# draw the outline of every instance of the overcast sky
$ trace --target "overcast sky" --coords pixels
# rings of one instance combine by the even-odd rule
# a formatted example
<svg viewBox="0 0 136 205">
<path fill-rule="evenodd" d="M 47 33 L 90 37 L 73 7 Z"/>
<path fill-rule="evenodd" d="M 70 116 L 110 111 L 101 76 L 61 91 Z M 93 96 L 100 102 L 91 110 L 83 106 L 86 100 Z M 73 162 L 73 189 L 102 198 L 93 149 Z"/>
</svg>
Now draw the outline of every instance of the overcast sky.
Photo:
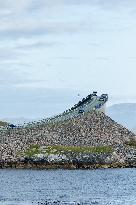
<svg viewBox="0 0 136 205">
<path fill-rule="evenodd" d="M 136 102 L 136 8 L 136 0 L 4 0 L 0 0 L 0 106 L 1 108 L 0 117 L 20 117 L 20 116 L 32 118 L 45 116 L 60 112 L 67 108 L 84 96 L 95 90 L 100 93 L 108 93 L 110 97 L 109 104 L 120 101 L 125 102 Z M 80 96 L 76 95 L 80 92 Z"/>
</svg>

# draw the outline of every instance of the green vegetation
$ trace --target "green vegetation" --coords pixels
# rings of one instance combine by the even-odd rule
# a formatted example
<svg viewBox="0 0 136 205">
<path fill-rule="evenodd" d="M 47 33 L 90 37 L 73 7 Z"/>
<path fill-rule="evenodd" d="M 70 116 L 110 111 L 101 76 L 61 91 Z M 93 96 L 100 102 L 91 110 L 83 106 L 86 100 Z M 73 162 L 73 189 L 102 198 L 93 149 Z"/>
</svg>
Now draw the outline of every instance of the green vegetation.
<svg viewBox="0 0 136 205">
<path fill-rule="evenodd" d="M 130 141 L 125 143 L 126 145 L 132 147 L 136 148 L 136 140 L 133 138 L 131 138 Z"/>
<path fill-rule="evenodd" d="M 37 154 L 40 154 L 40 146 L 36 144 L 37 145 L 31 145 L 30 148 L 25 151 L 24 155 L 28 157 L 32 157 Z"/>
<path fill-rule="evenodd" d="M 68 146 L 61 146 L 57 145 L 59 146 L 48 146 L 44 149 L 46 149 L 46 152 L 50 153 L 67 152 L 82 153 L 107 153 L 111 152 L 110 153 L 112 152 L 112 148 L 107 146 L 95 147 L 84 147 Z"/>
<path fill-rule="evenodd" d="M 30 157 L 31 157 L 37 154 L 48 154 L 46 155 L 54 154 L 73 153 L 77 154 L 80 153 L 84 154 L 83 153 L 89 154 L 90 153 L 95 153 L 99 154 L 106 153 L 112 153 L 113 151 L 113 149 L 111 147 L 107 146 L 91 147 L 83 147 L 67 146 L 60 146 L 62 145 L 54 146 L 46 146 L 41 148 L 39 145 L 32 145 L 30 148 L 25 151 L 24 155 Z"/>
</svg>

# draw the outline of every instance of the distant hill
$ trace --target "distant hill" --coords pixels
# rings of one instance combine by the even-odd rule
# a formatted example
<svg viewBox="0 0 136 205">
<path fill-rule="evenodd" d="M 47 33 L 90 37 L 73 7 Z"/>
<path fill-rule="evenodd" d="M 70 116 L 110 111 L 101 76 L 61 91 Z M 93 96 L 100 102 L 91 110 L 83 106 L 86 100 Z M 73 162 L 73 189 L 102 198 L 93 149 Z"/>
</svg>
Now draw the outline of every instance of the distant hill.
<svg viewBox="0 0 136 205">
<path fill-rule="evenodd" d="M 11 123 L 11 124 L 15 124 L 15 125 L 27 123 L 35 120 L 39 120 L 37 119 L 30 119 L 22 117 L 18 118 L 5 118 L 1 119 L 1 121 Z"/>
<path fill-rule="evenodd" d="M 111 106 L 107 108 L 107 115 L 109 116 L 116 121 L 126 127 L 130 129 L 135 131 L 136 129 L 136 103 L 123 103 L 119 104 L 116 104 Z"/>
</svg>

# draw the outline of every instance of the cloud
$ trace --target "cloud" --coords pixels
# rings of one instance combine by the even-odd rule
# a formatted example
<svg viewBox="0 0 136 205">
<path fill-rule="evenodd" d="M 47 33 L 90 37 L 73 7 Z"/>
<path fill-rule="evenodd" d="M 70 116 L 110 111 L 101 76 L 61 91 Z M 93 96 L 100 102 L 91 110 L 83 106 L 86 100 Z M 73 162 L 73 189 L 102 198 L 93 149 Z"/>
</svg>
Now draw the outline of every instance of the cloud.
<svg viewBox="0 0 136 205">
<path fill-rule="evenodd" d="M 136 45 L 135 40 L 136 31 L 134 14 L 133 14 L 136 3 L 134 0 L 82 0 L 5 0 L 7 1 L 0 0 L 0 88 L 4 92 L 3 99 L 5 99 L 3 103 L 3 110 L 6 101 L 9 107 L 11 101 L 17 102 L 23 105 L 28 98 L 29 103 L 34 105 L 33 113 L 38 105 L 44 103 L 48 108 L 52 100 L 54 104 L 59 101 L 57 96 L 61 96 L 60 98 L 65 105 L 66 102 L 62 96 L 67 100 L 64 93 L 71 88 L 75 89 L 84 90 L 88 93 L 96 89 L 107 92 L 116 93 L 134 92 L 135 78 L 134 80 L 136 63 L 135 60 L 135 49 Z M 27 114 L 24 109 L 28 111 L 26 103 L 22 111 Z M 38 96 L 41 89 L 47 90 Z M 62 87 L 65 91 L 61 93 Z M 48 96 L 46 99 L 41 96 Z M 39 100 L 34 97 L 39 96 Z M 33 103 L 36 99 L 37 104 Z M 49 112 L 53 111 L 50 107 Z M 113 83 L 116 78 L 116 84 Z M 44 105 L 41 109 L 45 109 Z M 128 85 L 125 83 L 129 81 Z M 14 95 L 14 101 L 12 98 Z"/>
<path fill-rule="evenodd" d="M 18 84 L 22 82 L 22 83 L 26 83 L 28 80 L 30 83 L 30 79 L 29 79 L 27 74 L 23 71 L 21 73 L 21 68 L 19 71 L 16 67 L 16 69 L 11 66 L 7 66 L 9 67 L 5 69 L 5 66 L 1 66 L 0 64 L 0 87 L 7 87 L 11 86 L 13 87 Z"/>
<path fill-rule="evenodd" d="M 54 41 L 50 42 L 46 42 L 38 41 L 40 42 L 27 43 L 23 45 L 19 45 L 15 47 L 18 49 L 22 49 L 20 50 L 25 49 L 25 50 L 28 49 L 26 50 L 31 49 L 35 49 L 40 48 L 51 47 L 57 45 L 57 42 L 52 42 Z"/>
<path fill-rule="evenodd" d="M 0 0 L 0 10 L 3 11 L 8 11 L 8 13 L 12 15 L 15 14 L 16 14 L 16 15 L 20 13 L 21 15 L 21 13 L 26 11 L 26 10 L 32 2 L 31 0 L 19 0 L 21 1 L 13 0 L 8 0 L 4 1 Z"/>
<path fill-rule="evenodd" d="M 102 9 L 111 9 L 111 10 L 123 7 L 127 9 L 133 7 L 136 3 L 132 1 L 128 3 L 128 0 L 123 0 L 119 1 L 115 0 L 114 1 L 102 0 L 69 0 L 70 1 L 64 0 L 41 0 L 37 1 L 27 0 L 19 0 L 21 1 L 14 0 L 10 0 L 4 1 L 0 0 L 1 20 L 0 33 L 0 38 L 10 38 L 29 37 L 37 35 L 48 35 L 53 34 L 53 35 L 57 34 L 59 35 L 65 33 L 69 34 L 90 31 L 97 29 L 97 26 L 103 29 L 99 24 L 97 19 L 100 15 L 105 15 L 102 13 Z M 115 24 L 115 28 L 108 25 L 109 29 L 117 29 Z M 96 12 L 98 15 L 98 17 L 94 16 Z"/>
<path fill-rule="evenodd" d="M 6 61 L 9 60 L 8 61 L 12 59 L 16 59 L 14 58 L 18 59 L 17 58 L 19 54 L 20 53 L 18 53 L 14 50 L 4 48 L 0 48 L 0 58 L 1 62 L 2 62 L 6 60 Z M 8 59 L 7 58 L 8 56 Z"/>
<path fill-rule="evenodd" d="M 25 37 L 46 35 L 46 36 L 51 34 L 53 35 L 58 34 L 58 35 L 67 33 L 68 34 L 83 32 L 84 32 L 91 29 L 91 24 L 89 23 L 84 24 L 84 22 L 80 22 L 75 21 L 71 22 L 69 21 L 65 22 L 64 20 L 58 20 L 54 21 L 46 20 L 40 19 L 42 20 L 32 19 L 27 20 L 29 19 L 9 20 L 10 19 L 6 20 L 1 23 L 0 32 L 0 37 L 3 38 L 12 38 Z"/>
</svg>

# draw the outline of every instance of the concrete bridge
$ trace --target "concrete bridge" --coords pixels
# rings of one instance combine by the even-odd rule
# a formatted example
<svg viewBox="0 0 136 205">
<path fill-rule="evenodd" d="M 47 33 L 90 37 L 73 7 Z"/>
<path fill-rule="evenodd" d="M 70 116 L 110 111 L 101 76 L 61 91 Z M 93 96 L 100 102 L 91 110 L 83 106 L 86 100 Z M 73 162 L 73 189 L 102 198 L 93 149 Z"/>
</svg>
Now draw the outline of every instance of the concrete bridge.
<svg viewBox="0 0 136 205">
<path fill-rule="evenodd" d="M 38 122 L 35 122 L 29 123 L 25 126 L 32 126 L 36 124 L 47 123 L 51 123 L 63 121 L 73 118 L 88 112 L 95 111 L 101 112 L 105 113 L 105 109 L 106 103 L 108 100 L 108 94 L 103 94 L 99 96 L 98 97 L 97 92 L 94 91 L 91 95 L 90 93 L 86 98 L 84 98 L 76 104 L 71 108 L 68 110 L 67 110 L 60 114 L 53 117 L 44 119 Z"/>
</svg>

